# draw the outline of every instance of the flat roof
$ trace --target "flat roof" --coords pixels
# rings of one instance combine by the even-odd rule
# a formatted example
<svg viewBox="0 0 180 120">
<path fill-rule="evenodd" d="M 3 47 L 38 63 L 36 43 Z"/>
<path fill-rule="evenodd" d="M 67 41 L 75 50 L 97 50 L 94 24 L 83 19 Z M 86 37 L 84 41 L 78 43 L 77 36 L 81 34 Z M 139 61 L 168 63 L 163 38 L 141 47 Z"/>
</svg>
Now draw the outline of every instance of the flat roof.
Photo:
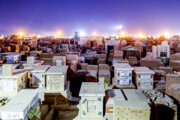
<svg viewBox="0 0 180 120">
<path fill-rule="evenodd" d="M 119 100 L 125 100 L 125 98 L 121 90 L 122 89 L 109 89 L 107 90 L 108 94 L 108 95 L 110 99 Z"/>
<path fill-rule="evenodd" d="M 4 106 L 0 108 L 1 117 L 3 118 L 3 116 L 6 117 L 7 113 L 8 115 L 12 115 L 14 113 L 18 114 L 20 116 L 11 116 L 12 119 L 13 119 L 12 117 L 15 117 L 14 120 L 15 118 L 20 119 L 16 117 L 24 118 L 31 107 L 35 105 L 37 103 L 38 99 L 38 91 L 33 89 L 24 89 L 22 90 L 12 99 Z M 7 118 L 4 118 L 5 119 Z"/>
<path fill-rule="evenodd" d="M 45 61 L 43 60 L 34 60 L 34 64 L 38 65 L 43 63 Z M 27 61 L 22 65 L 33 65 L 31 63 L 27 63 Z"/>
<path fill-rule="evenodd" d="M 16 77 L 21 76 L 25 74 L 26 74 L 29 69 L 14 69 L 13 71 L 13 75 L 11 76 L 6 76 L 2 75 L 2 70 L 0 70 L 0 78 L 18 78 Z"/>
<path fill-rule="evenodd" d="M 80 95 L 81 96 L 105 96 L 105 94 L 104 85 L 102 83 L 92 82 L 83 82 L 81 86 Z"/>
<path fill-rule="evenodd" d="M 122 101 L 124 100 L 118 101 L 120 100 L 114 100 L 114 107 L 121 107 L 136 108 L 149 108 L 150 110 L 150 107 L 146 100 L 145 95 L 143 98 L 142 94 L 143 95 L 141 91 L 141 95 L 139 90 L 131 89 L 124 89 L 123 91 L 127 99 L 128 100 Z"/>
<path fill-rule="evenodd" d="M 51 67 L 50 67 L 46 73 L 47 74 L 65 74 L 67 72 L 68 66 L 53 66 Z"/>
<path fill-rule="evenodd" d="M 136 74 L 155 74 L 155 72 L 151 70 L 147 67 L 134 67 L 134 70 Z"/>
<path fill-rule="evenodd" d="M 32 68 L 33 69 L 32 72 L 46 72 L 50 66 L 51 65 L 39 65 Z"/>
<path fill-rule="evenodd" d="M 132 101 L 134 100 L 128 101 L 124 101 L 114 100 L 114 107 L 122 107 L 135 108 L 149 108 L 150 110 L 150 107 L 146 101 L 138 101 L 140 102 L 136 101 Z"/>
<path fill-rule="evenodd" d="M 128 69 L 133 70 L 133 66 L 132 68 L 128 63 L 114 63 L 113 65 L 115 69 L 123 69 L 121 68 L 125 69 Z"/>
</svg>

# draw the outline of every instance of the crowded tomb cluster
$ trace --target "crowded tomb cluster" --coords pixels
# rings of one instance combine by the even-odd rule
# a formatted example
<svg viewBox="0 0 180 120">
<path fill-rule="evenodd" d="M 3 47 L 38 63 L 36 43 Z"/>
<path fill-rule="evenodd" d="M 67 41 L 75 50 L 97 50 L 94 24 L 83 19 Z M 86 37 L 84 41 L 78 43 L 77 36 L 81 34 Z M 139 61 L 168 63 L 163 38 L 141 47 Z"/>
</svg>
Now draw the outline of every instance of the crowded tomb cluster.
<svg viewBox="0 0 180 120">
<path fill-rule="evenodd" d="M 0 119 L 5 120 L 54 120 L 59 119 L 72 120 L 178 120 L 180 96 L 180 38 L 174 37 L 168 39 L 158 40 L 150 38 L 117 38 L 113 36 L 107 37 L 97 36 L 66 38 L 42 37 L 40 38 L 35 37 L 31 38 L 17 38 L 11 36 L 0 39 Z"/>
</svg>

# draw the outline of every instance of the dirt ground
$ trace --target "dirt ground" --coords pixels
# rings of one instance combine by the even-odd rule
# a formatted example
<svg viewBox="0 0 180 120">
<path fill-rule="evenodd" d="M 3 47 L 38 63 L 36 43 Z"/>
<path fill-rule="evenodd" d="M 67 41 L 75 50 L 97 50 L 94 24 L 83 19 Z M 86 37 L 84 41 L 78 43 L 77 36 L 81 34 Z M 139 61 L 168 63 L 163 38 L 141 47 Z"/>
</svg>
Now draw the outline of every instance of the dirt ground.
<svg viewBox="0 0 180 120">
<path fill-rule="evenodd" d="M 78 111 L 58 111 L 57 115 L 55 116 L 55 120 L 72 120 L 78 115 Z"/>
</svg>

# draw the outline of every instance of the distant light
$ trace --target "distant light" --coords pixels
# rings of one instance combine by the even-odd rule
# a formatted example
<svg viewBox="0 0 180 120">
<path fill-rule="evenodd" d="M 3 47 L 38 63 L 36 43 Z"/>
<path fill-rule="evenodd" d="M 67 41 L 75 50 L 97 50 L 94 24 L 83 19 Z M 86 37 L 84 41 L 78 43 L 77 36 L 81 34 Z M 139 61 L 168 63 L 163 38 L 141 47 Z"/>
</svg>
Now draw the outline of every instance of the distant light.
<svg viewBox="0 0 180 120">
<path fill-rule="evenodd" d="M 158 34 L 154 37 L 159 38 L 160 38 L 160 36 L 162 35 Z"/>
<path fill-rule="evenodd" d="M 166 38 L 170 38 L 171 37 L 169 33 L 167 32 L 165 32 L 164 35 Z"/>
<path fill-rule="evenodd" d="M 18 34 L 18 38 L 21 39 L 24 37 L 24 33 L 23 32 L 19 32 Z"/>
<path fill-rule="evenodd" d="M 125 34 L 125 32 L 120 32 L 122 33 L 120 34 L 124 36 Z"/>
<path fill-rule="evenodd" d="M 119 39 L 119 36 L 117 34 L 116 39 Z"/>
<path fill-rule="evenodd" d="M 126 36 L 126 33 L 124 32 L 120 32 L 120 35 L 118 35 L 122 38 Z"/>
<path fill-rule="evenodd" d="M 112 36 L 117 36 L 116 32 L 115 34 L 114 32 Z"/>
<path fill-rule="evenodd" d="M 23 32 L 19 32 L 19 36 L 24 36 L 24 33 Z"/>
<path fill-rule="evenodd" d="M 86 33 L 84 31 L 80 31 L 79 34 L 81 36 L 86 36 Z"/>
<path fill-rule="evenodd" d="M 141 39 L 145 38 L 147 37 L 143 34 L 139 33 L 137 37 Z"/>
<path fill-rule="evenodd" d="M 119 29 L 122 29 L 123 27 L 124 26 L 120 25 L 116 27 Z"/>
<path fill-rule="evenodd" d="M 37 38 L 41 38 L 44 37 L 38 34 L 37 37 Z"/>
<path fill-rule="evenodd" d="M 120 30 L 124 27 L 122 25 L 118 25 L 117 27 L 116 25 L 116 29 Z"/>
<path fill-rule="evenodd" d="M 32 38 L 36 36 L 35 34 L 30 34 L 31 39 Z"/>
<path fill-rule="evenodd" d="M 93 36 L 97 36 L 99 34 L 97 32 L 93 32 L 92 35 Z"/>
<path fill-rule="evenodd" d="M 62 37 L 62 32 L 61 31 L 57 31 L 55 37 L 55 38 L 59 38 Z"/>
<path fill-rule="evenodd" d="M 4 39 L 4 35 L 2 35 L 1 34 L 0 39 Z"/>
<path fill-rule="evenodd" d="M 56 34 L 57 36 L 61 36 L 63 34 L 61 32 L 57 32 Z"/>
<path fill-rule="evenodd" d="M 109 34 L 105 34 L 104 36 L 105 38 L 109 38 Z"/>
</svg>

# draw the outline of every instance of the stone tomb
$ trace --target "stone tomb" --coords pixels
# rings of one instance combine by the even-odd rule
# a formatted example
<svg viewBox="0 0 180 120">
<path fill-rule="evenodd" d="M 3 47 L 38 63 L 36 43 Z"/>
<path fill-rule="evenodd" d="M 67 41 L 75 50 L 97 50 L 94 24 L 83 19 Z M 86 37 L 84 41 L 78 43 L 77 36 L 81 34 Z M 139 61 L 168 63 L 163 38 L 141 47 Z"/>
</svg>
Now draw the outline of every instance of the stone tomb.
<svg viewBox="0 0 180 120">
<path fill-rule="evenodd" d="M 6 60 L 8 64 L 16 64 L 20 62 L 21 60 L 21 54 L 17 53 L 12 53 L 6 56 L 5 57 Z"/>
<path fill-rule="evenodd" d="M 2 71 L 2 75 L 0 72 L 0 97 L 12 97 L 16 95 L 22 88 L 26 88 L 27 87 L 28 75 L 27 70 L 23 69 L 16 69 L 12 70 L 13 66 L 12 64 L 3 64 Z"/>
<path fill-rule="evenodd" d="M 38 66 L 35 66 L 31 72 L 31 76 L 32 76 L 30 83 L 31 88 L 32 87 L 39 88 L 44 88 L 45 86 L 45 72 L 49 69 L 50 65 L 42 65 Z"/>
<path fill-rule="evenodd" d="M 119 40 L 105 40 L 105 50 L 107 54 L 110 50 L 114 49 L 112 50 L 116 50 L 117 49 L 120 42 Z"/>
<path fill-rule="evenodd" d="M 66 64 L 66 56 L 53 56 L 52 63 L 54 65 L 60 65 L 65 66 Z M 61 61 L 61 65 L 60 62 L 57 61 Z"/>
<path fill-rule="evenodd" d="M 115 63 L 114 65 L 113 63 L 114 69 L 114 77 L 115 77 L 113 81 L 113 84 L 117 87 L 126 87 L 133 86 L 132 81 L 132 71 L 133 69 L 129 64 L 125 63 Z"/>
<path fill-rule="evenodd" d="M 34 60 L 34 57 L 33 56 L 29 56 L 28 58 L 27 56 L 27 62 L 23 64 L 24 69 L 32 69 L 36 66 L 41 65 L 45 62 L 42 60 Z"/>
<path fill-rule="evenodd" d="M 27 58 L 27 63 L 30 64 L 34 64 L 34 60 L 35 62 L 34 57 L 35 56 L 30 56 L 28 57 Z"/>
<path fill-rule="evenodd" d="M 107 86 L 110 85 L 111 81 L 111 75 L 110 70 L 99 70 L 98 73 L 98 79 L 100 83 L 103 83 L 105 88 L 109 87 Z"/>
<path fill-rule="evenodd" d="M 76 120 L 102 120 L 103 118 L 103 101 L 105 94 L 104 88 L 103 84 L 99 83 L 91 82 L 84 82 L 81 87 L 80 94 L 81 98 L 80 102 L 78 106 L 79 110 L 79 114 L 78 115 L 75 119 Z"/>
<path fill-rule="evenodd" d="M 12 76 L 13 74 L 13 65 L 11 64 L 6 64 L 2 65 L 2 75 L 5 76 Z"/>
<path fill-rule="evenodd" d="M 67 80 L 67 68 L 69 67 L 65 66 L 53 66 L 51 67 L 50 67 L 48 71 L 45 73 L 46 77 L 46 89 L 45 93 L 60 93 L 66 98 L 68 98 L 70 94 L 69 87 L 69 82 Z"/>
<path fill-rule="evenodd" d="M 143 97 L 142 95 L 137 94 L 137 90 L 129 89 L 124 89 L 123 92 L 127 99 L 127 100 L 114 99 L 113 106 L 113 120 L 150 120 L 150 109 L 151 111 L 150 107 Z"/>
<path fill-rule="evenodd" d="M 136 76 L 136 83 L 137 89 L 147 90 L 148 89 L 153 89 L 153 77 L 155 73 L 155 72 L 151 70 L 147 67 L 134 67 L 134 71 Z"/>
<path fill-rule="evenodd" d="M 109 120 L 150 120 L 150 115 L 151 109 L 147 101 L 145 96 L 140 90 L 130 89 L 126 89 L 122 90 L 118 89 L 109 89 L 108 91 L 107 89 L 106 104 L 106 113 L 104 119 Z"/>
<path fill-rule="evenodd" d="M 29 110 L 34 106 L 38 109 L 39 109 L 39 101 L 38 94 L 37 90 L 27 89 L 23 90 L 21 90 L 12 100 L 2 107 L 0 109 L 0 115 L 2 120 L 28 120 L 27 116 L 26 116 Z"/>
<path fill-rule="evenodd" d="M 158 57 L 165 57 L 169 58 L 170 56 L 170 48 L 167 41 L 163 41 L 162 44 L 157 46 L 158 50 Z"/>
<path fill-rule="evenodd" d="M 106 105 L 105 114 L 105 118 L 108 120 L 113 120 L 113 109 L 114 105 L 112 104 L 114 104 L 114 100 L 125 101 L 126 100 L 123 94 L 123 92 L 119 89 L 108 89 L 107 92 L 106 99 L 105 97 Z"/>
</svg>

